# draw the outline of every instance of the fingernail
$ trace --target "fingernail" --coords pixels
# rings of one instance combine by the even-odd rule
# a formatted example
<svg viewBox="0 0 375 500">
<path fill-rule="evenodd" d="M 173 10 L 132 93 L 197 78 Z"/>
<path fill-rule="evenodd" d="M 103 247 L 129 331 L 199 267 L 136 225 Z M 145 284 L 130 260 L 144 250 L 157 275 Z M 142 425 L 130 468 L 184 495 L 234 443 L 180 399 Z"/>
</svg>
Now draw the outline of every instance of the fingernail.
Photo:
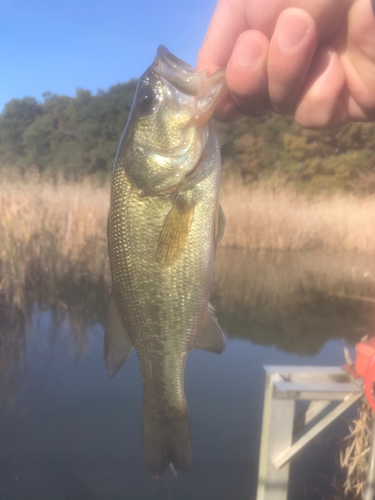
<svg viewBox="0 0 375 500">
<path fill-rule="evenodd" d="M 241 40 L 241 38 L 237 43 L 235 49 L 234 48 L 236 62 L 241 66 L 246 67 L 250 67 L 254 65 L 259 59 L 262 53 L 262 48 L 258 41 L 254 39 Z"/>
<path fill-rule="evenodd" d="M 281 49 L 286 51 L 290 51 L 294 49 L 301 43 L 305 36 L 309 28 L 307 21 L 302 16 L 294 15 L 287 15 L 281 22 L 280 26 L 278 28 L 278 42 Z"/>
</svg>

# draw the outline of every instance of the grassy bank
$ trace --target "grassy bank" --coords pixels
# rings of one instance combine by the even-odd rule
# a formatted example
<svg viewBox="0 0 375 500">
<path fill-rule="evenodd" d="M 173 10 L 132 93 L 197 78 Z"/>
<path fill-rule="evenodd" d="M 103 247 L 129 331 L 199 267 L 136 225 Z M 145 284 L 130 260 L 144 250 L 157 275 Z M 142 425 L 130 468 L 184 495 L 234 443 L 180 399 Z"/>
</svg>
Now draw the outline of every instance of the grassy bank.
<svg viewBox="0 0 375 500">
<path fill-rule="evenodd" d="M 41 182 L 31 180 L 27 182 L 1 182 L 0 187 L 0 294 L 7 299 L 15 298 L 18 306 L 24 303 L 25 293 L 43 285 L 52 296 L 62 278 L 74 284 L 86 279 L 104 281 L 109 287 L 109 271 L 106 235 L 106 224 L 109 201 L 109 185 L 94 185 L 89 183 Z M 285 190 L 272 191 L 260 187 L 253 189 L 229 184 L 222 192 L 222 204 L 227 220 L 226 232 L 221 245 L 249 249 L 302 250 L 319 248 L 335 251 L 349 251 L 375 253 L 375 201 L 369 198 L 360 199 L 350 195 L 339 195 L 329 198 L 311 198 Z"/>
<path fill-rule="evenodd" d="M 284 188 L 276 191 L 260 188 L 251 189 L 238 185 L 229 185 L 223 191 L 221 202 L 227 219 L 227 223 L 223 245 L 251 249 L 303 250 L 315 248 L 338 251 L 354 251 L 375 254 L 375 201 L 373 197 L 358 197 L 348 194 L 339 194 L 321 197 L 309 197 Z"/>
<path fill-rule="evenodd" d="M 55 289 L 59 289 L 59 281 L 68 279 L 74 284 L 89 276 L 91 280 L 107 280 L 109 285 L 109 268 L 107 254 L 106 224 L 109 202 L 109 186 L 99 187 L 84 183 L 75 184 L 28 181 L 23 183 L 2 183 L 0 187 L 0 291 L 7 300 L 11 298 L 20 307 L 25 301 L 25 294 L 29 290 L 48 289 L 48 293 L 53 295 Z"/>
</svg>

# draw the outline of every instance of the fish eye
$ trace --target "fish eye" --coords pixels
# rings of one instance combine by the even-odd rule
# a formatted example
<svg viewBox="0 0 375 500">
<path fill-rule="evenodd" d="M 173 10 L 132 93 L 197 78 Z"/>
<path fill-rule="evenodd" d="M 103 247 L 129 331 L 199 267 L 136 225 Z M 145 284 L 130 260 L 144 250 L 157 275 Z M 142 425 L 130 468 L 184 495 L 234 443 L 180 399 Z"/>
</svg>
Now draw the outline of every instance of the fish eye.
<svg viewBox="0 0 375 500">
<path fill-rule="evenodd" d="M 152 90 L 148 89 L 143 92 L 140 96 L 137 102 L 137 104 L 140 110 L 144 112 L 149 112 L 153 110 L 154 109 L 157 97 L 156 93 Z"/>
</svg>

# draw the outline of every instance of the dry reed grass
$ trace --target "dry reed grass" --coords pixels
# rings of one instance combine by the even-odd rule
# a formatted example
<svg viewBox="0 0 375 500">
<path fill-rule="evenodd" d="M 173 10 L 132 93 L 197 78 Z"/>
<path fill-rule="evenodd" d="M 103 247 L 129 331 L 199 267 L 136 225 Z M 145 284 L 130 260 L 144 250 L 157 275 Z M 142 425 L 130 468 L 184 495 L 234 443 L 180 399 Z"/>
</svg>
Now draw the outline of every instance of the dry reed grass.
<svg viewBox="0 0 375 500">
<path fill-rule="evenodd" d="M 109 286 L 110 282 L 106 235 L 106 224 L 109 201 L 109 185 L 96 185 L 91 182 L 69 183 L 62 180 L 49 181 L 31 178 L 21 182 L 0 180 L 0 297 L 14 301 L 18 307 L 22 307 L 28 290 L 36 289 L 41 281 L 48 284 L 48 290 L 51 295 L 61 279 L 70 279 L 73 283 L 88 277 L 91 281 L 102 280 Z M 263 188 L 252 189 L 241 186 L 229 185 L 222 192 L 222 203 L 227 219 L 227 226 L 222 245 L 250 249 L 299 250 L 318 247 L 326 249 L 375 253 L 375 202 L 370 199 L 360 199 L 347 195 L 342 195 L 332 198 L 310 199 L 284 189 L 274 191 Z"/>
<path fill-rule="evenodd" d="M 243 186 L 232 185 L 223 190 L 221 203 L 228 222 L 223 240 L 223 245 L 253 249 L 302 250 L 314 248 L 375 253 L 375 200 L 369 197 L 361 199 L 351 194 L 338 194 L 332 197 L 310 198 L 284 188 L 278 191 L 269 190 L 261 187 L 250 189 Z"/>
<path fill-rule="evenodd" d="M 27 290 L 37 287 L 41 280 L 48 280 L 49 290 L 51 294 L 62 277 L 71 276 L 72 281 L 78 281 L 87 275 L 92 279 L 105 279 L 109 282 L 106 233 L 106 224 L 109 201 L 109 186 L 96 187 L 88 183 L 69 184 L 61 181 L 57 183 L 28 181 L 20 183 L 1 182 L 0 187 L 0 291 L 5 299 L 14 301 L 17 306 L 22 308 Z"/>
<path fill-rule="evenodd" d="M 363 401 L 358 410 L 358 418 L 353 421 L 353 426 L 350 426 L 350 434 L 342 442 L 342 448 L 340 451 L 340 465 L 345 471 L 346 479 L 344 483 L 344 494 L 352 493 L 357 498 L 361 498 L 365 483 L 368 469 L 368 456 L 370 448 L 372 429 L 373 413 L 367 402 Z"/>
</svg>

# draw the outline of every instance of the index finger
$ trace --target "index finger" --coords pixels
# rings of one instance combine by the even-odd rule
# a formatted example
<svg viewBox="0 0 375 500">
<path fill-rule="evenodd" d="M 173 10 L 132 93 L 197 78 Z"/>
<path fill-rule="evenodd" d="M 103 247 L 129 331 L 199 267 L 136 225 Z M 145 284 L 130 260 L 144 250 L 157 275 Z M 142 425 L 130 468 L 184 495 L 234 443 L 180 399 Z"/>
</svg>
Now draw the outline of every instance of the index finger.
<svg viewBox="0 0 375 500">
<path fill-rule="evenodd" d="M 206 69 L 211 73 L 220 68 L 224 67 L 228 62 L 238 37 L 244 31 L 248 29 L 245 11 L 245 4 L 244 0 L 219 0 L 213 15 L 201 48 L 198 54 L 197 69 L 198 71 Z"/>
</svg>

